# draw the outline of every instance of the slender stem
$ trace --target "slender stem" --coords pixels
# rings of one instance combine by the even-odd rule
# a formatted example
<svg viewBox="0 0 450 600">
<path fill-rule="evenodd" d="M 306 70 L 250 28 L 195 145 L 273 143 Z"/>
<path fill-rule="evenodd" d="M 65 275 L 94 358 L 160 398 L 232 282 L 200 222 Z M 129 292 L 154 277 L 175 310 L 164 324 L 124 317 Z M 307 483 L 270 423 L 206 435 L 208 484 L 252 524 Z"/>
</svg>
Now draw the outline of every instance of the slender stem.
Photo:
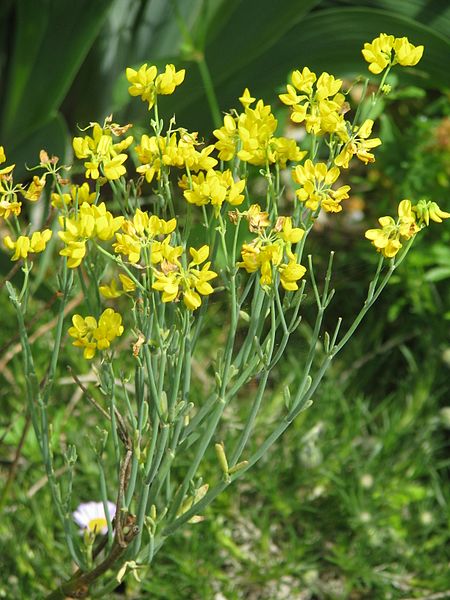
<svg viewBox="0 0 450 600">
<path fill-rule="evenodd" d="M 266 370 L 263 374 L 259 382 L 257 394 L 256 395 L 249 415 L 245 424 L 244 429 L 241 434 L 234 450 L 230 458 L 230 467 L 233 467 L 238 462 L 247 443 L 254 425 L 258 413 L 260 408 L 262 399 L 265 391 L 270 371 Z"/>
<path fill-rule="evenodd" d="M 219 105 L 210 72 L 203 52 L 198 52 L 195 56 L 197 62 L 204 87 L 208 103 L 215 127 L 220 128 L 222 124 L 222 119 Z"/>
</svg>

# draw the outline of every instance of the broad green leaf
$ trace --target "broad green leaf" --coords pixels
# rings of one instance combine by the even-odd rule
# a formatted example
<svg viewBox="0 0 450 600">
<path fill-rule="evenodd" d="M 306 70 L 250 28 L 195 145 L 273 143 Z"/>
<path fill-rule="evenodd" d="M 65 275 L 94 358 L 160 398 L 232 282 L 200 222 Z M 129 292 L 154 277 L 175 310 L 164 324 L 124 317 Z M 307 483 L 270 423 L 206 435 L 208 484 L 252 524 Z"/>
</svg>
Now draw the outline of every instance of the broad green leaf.
<svg viewBox="0 0 450 600">
<path fill-rule="evenodd" d="M 215 35 L 209 37 L 205 52 L 206 60 L 216 89 L 220 90 L 219 99 L 220 106 L 224 110 L 230 106 L 230 99 L 234 99 L 241 94 L 246 84 L 235 85 L 236 74 L 243 73 L 246 68 L 251 73 L 253 62 L 271 52 L 273 47 L 283 44 L 284 36 L 294 24 L 302 22 L 302 18 L 321 2 L 318 0 L 305 0 L 300 3 L 291 3 L 280 6 L 270 0 L 248 0 L 235 5 L 234 13 L 228 10 L 227 19 L 221 28 L 215 24 Z M 188 124 L 204 120 L 208 110 L 204 94 L 203 84 L 196 62 L 178 62 L 177 66 L 187 68 L 187 75 L 182 89 L 174 96 L 163 100 L 166 107 L 166 116 L 186 110 L 195 120 L 188 117 Z M 227 90 L 232 89 L 237 90 L 231 96 L 220 87 L 227 82 Z M 193 113 L 187 108 L 196 103 Z M 136 109 L 132 109 L 131 115 L 136 114 Z"/>
<path fill-rule="evenodd" d="M 363 0 L 357 3 L 359 7 L 364 7 L 377 8 L 388 11 L 392 11 L 400 15 L 411 19 L 441 33 L 448 37 L 450 30 L 450 3 L 446 0 L 396 0 L 394 4 L 391 0 Z M 388 25 L 384 33 L 390 33 Z"/>
<path fill-rule="evenodd" d="M 415 68 L 397 68 L 396 73 L 402 83 L 440 89 L 450 86 L 450 72 L 448 68 L 449 42 L 443 35 L 417 22 L 394 13 L 375 9 L 342 8 L 338 9 L 316 10 L 297 23 L 275 44 L 250 64 L 239 68 L 230 76 L 224 79 L 223 74 L 214 67 L 213 54 L 210 48 L 207 56 L 216 84 L 216 91 L 223 111 L 237 104 L 237 98 L 245 87 L 249 86 L 253 95 L 273 100 L 273 90 L 284 81 L 289 71 L 306 65 L 319 72 L 327 71 L 339 76 L 370 75 L 361 53 L 364 42 L 370 41 L 380 33 L 387 30 L 397 36 L 407 35 L 414 44 L 425 44 L 424 58 Z M 176 113 L 180 122 L 189 127 L 205 120 L 205 103 L 198 77 L 191 69 L 186 79 L 186 88 L 169 99 L 167 114 Z"/>
<path fill-rule="evenodd" d="M 45 121 L 59 107 L 96 36 L 111 5 L 110 0 L 98 0 L 94 2 L 87 0 L 78 0 L 74 2 L 67 0 L 46 0 L 42 3 L 31 0 L 17 0 L 17 23 L 13 55 L 8 71 L 9 76 L 7 85 L 8 97 L 2 119 L 2 132 L 5 143 L 10 144 L 16 136 L 23 136 L 27 131 Z"/>
<path fill-rule="evenodd" d="M 306 15 L 316 6 L 320 4 L 320 0 L 307 0 L 285 3 L 281 6 L 271 0 L 248 0 L 240 3 L 233 14 L 207 46 L 206 51 L 207 61 L 214 81 L 219 83 L 252 62 L 258 57 L 273 48 L 275 44 L 283 43 L 284 35 L 296 24 L 302 22 Z"/>
<path fill-rule="evenodd" d="M 8 83 L 6 87 L 7 93 L 4 110 L 2 117 L 1 130 L 3 135 L 7 135 L 8 130 L 14 130 L 14 124 L 17 117 L 17 110 L 26 91 L 27 82 L 31 79 L 34 71 L 37 67 L 36 63 L 41 43 L 45 43 L 45 33 L 48 26 L 49 0 L 45 0 L 39 8 L 34 13 L 30 1 L 22 0 L 16 4 L 16 21 L 13 57 L 9 64 L 9 72 Z"/>
<path fill-rule="evenodd" d="M 75 123 L 84 124 L 88 121 L 102 121 L 110 112 L 115 112 L 130 100 L 126 90 L 126 83 L 117 87 L 117 82 L 120 77 L 125 82 L 124 72 L 127 66 L 135 66 L 145 63 L 159 64 L 163 67 L 168 62 L 177 62 L 181 53 L 182 39 L 179 27 L 175 19 L 171 3 L 166 0 L 131 0 L 127 2 L 116 0 L 112 5 L 102 28 L 74 82 L 70 95 L 64 103 L 64 111 L 72 128 Z M 180 11 L 189 28 L 193 27 L 204 0 L 183 0 L 180 4 Z M 88 96 L 85 92 L 86 88 L 92 90 Z"/>
</svg>

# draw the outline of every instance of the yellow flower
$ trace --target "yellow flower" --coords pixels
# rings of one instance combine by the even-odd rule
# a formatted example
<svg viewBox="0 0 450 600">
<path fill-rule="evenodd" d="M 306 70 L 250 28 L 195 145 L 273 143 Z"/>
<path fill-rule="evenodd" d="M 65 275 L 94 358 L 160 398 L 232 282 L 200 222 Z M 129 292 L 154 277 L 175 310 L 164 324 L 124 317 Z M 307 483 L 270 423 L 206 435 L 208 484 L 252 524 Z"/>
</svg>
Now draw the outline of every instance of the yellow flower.
<svg viewBox="0 0 450 600">
<path fill-rule="evenodd" d="M 62 249 L 59 253 L 62 256 L 68 257 L 67 264 L 69 268 L 77 268 L 81 263 L 86 253 L 86 240 L 85 239 L 81 240 L 76 240 L 68 241 L 66 247 Z"/>
<path fill-rule="evenodd" d="M 136 237 L 128 234 L 116 233 L 116 241 L 113 245 L 115 252 L 128 256 L 128 261 L 133 264 L 139 262 L 140 258 L 141 248 L 141 244 L 140 239 Z"/>
<path fill-rule="evenodd" d="M 72 197 L 70 193 L 63 193 L 61 194 L 54 192 L 52 193 L 51 194 L 51 204 L 54 208 L 58 208 L 58 209 L 68 205 L 72 202 Z"/>
<path fill-rule="evenodd" d="M 340 91 L 343 81 L 325 72 L 318 77 L 306 67 L 301 71 L 297 70 L 292 73 L 291 84 L 287 84 L 287 93 L 279 95 L 280 100 L 285 104 L 292 107 L 291 120 L 296 123 L 304 122 L 307 132 L 319 135 L 336 132 L 343 127 L 343 114 L 344 96 Z"/>
<path fill-rule="evenodd" d="M 370 43 L 365 43 L 362 52 L 364 58 L 369 64 L 368 68 L 372 73 L 377 74 L 381 73 L 391 62 L 391 54 L 394 44 L 394 36 L 382 33 Z"/>
<path fill-rule="evenodd" d="M 21 258 L 27 258 L 29 253 L 39 253 L 44 251 L 47 243 L 52 236 L 52 232 L 49 228 L 41 232 L 37 231 L 32 233 L 31 238 L 27 236 L 19 236 L 15 243 L 8 235 L 4 239 L 4 245 L 10 250 L 15 250 L 11 260 L 15 261 Z"/>
<path fill-rule="evenodd" d="M 374 155 L 370 152 L 373 148 L 378 147 L 383 142 L 378 138 L 369 139 L 372 132 L 373 120 L 368 119 L 358 128 L 356 126 L 350 134 L 345 130 L 339 131 L 339 136 L 344 143 L 344 147 L 334 161 L 336 165 L 344 168 L 348 168 L 349 162 L 354 155 L 365 164 L 376 161 Z"/>
<path fill-rule="evenodd" d="M 268 159 L 270 163 L 277 164 L 283 169 L 285 168 L 288 161 L 295 162 L 299 162 L 306 156 L 307 152 L 301 150 L 293 139 L 281 137 L 272 137 L 269 141 L 267 150 L 268 154 Z"/>
<path fill-rule="evenodd" d="M 124 292 L 118 289 L 117 284 L 118 286 L 117 282 L 114 278 L 109 285 L 103 285 L 99 286 L 99 290 L 102 295 L 103 296 L 108 299 L 114 299 L 120 297 Z"/>
<path fill-rule="evenodd" d="M 365 43 L 362 52 L 364 58 L 369 64 L 369 69 L 372 73 L 377 74 L 381 73 L 386 67 L 398 64 L 402 66 L 413 66 L 417 64 L 422 57 L 424 48 L 423 46 L 415 46 L 409 42 L 407 37 L 396 38 L 392 35 L 382 33 L 370 43 Z"/>
<path fill-rule="evenodd" d="M 18 216 L 21 211 L 21 203 L 16 200 L 10 200 L 6 198 L 0 198 L 0 216 L 7 220 L 11 214 Z M 1 192 L 1 185 L 0 190 Z"/>
<path fill-rule="evenodd" d="M 304 202 L 306 207 L 313 211 L 322 208 L 327 212 L 338 212 L 342 209 L 340 202 L 348 197 L 349 186 L 342 186 L 333 191 L 332 186 L 338 178 L 340 173 L 339 169 L 335 166 L 328 169 L 325 163 L 314 163 L 308 159 L 303 166 L 298 164 L 292 173 L 293 181 L 303 186 L 296 190 L 296 196 L 302 202 Z"/>
<path fill-rule="evenodd" d="M 96 199 L 96 192 L 90 192 L 89 183 L 85 182 L 81 185 L 71 185 L 70 190 L 71 197 L 74 203 L 77 202 L 79 206 L 84 203 L 93 204 Z"/>
<path fill-rule="evenodd" d="M 14 184 L 12 173 L 15 166 L 14 164 L 0 169 L 0 216 L 7 220 L 11 214 L 18 216 L 21 211 L 21 202 L 18 201 L 18 193 L 24 194 L 24 187 L 20 184 Z M 3 146 L 0 146 L 0 164 L 6 161 L 6 158 Z"/>
<path fill-rule="evenodd" d="M 126 173 L 126 169 L 123 165 L 127 158 L 127 154 L 120 154 L 109 160 L 105 160 L 103 163 L 104 174 L 107 179 L 112 180 L 120 179 L 119 178 Z"/>
<path fill-rule="evenodd" d="M 297 282 L 307 270 L 296 262 L 296 258 L 292 250 L 292 244 L 297 243 L 304 235 L 303 229 L 292 227 L 292 219 L 288 217 L 279 217 L 271 232 L 261 229 L 258 237 L 249 243 L 244 243 L 241 250 L 242 262 L 237 263 L 238 267 L 243 268 L 249 273 L 260 271 L 260 285 L 267 289 L 273 285 L 274 272 L 278 272 L 280 276 L 280 282 L 285 290 L 292 291 L 298 289 Z M 287 262 L 283 262 L 286 255 Z"/>
<path fill-rule="evenodd" d="M 184 81 L 185 73 L 184 69 L 177 72 L 173 64 L 166 65 L 164 72 L 158 75 L 156 66 L 147 67 L 147 64 L 143 64 L 137 71 L 131 68 L 126 68 L 126 77 L 131 85 L 128 89 L 131 96 L 140 96 L 144 102 L 148 102 L 149 110 L 155 105 L 157 94 L 168 95 L 173 93 L 176 87 Z"/>
<path fill-rule="evenodd" d="M 155 215 L 150 215 L 146 212 L 137 209 L 135 214 L 132 220 L 126 220 L 121 224 L 122 233 L 116 233 L 116 241 L 113 245 L 115 252 L 128 256 L 128 261 L 134 264 L 140 261 L 142 248 L 149 248 L 152 263 L 157 262 L 157 256 L 154 255 L 154 244 L 158 237 L 169 236 L 175 230 L 177 222 L 174 218 L 167 221 L 161 219 Z M 156 250 L 161 251 L 158 245 Z"/>
<path fill-rule="evenodd" d="M 58 232 L 59 237 L 67 245 L 58 254 L 68 257 L 68 268 L 75 268 L 79 266 L 85 255 L 86 249 L 86 241 L 97 237 L 101 240 L 105 241 L 113 238 L 116 232 L 121 226 L 124 220 L 123 216 L 115 217 L 107 210 L 104 202 L 98 205 L 90 205 L 85 201 L 79 209 L 77 214 L 70 218 L 62 216 L 58 218 L 63 231 Z"/>
<path fill-rule="evenodd" d="M 177 86 L 181 85 L 184 80 L 185 76 L 185 68 L 177 72 L 173 64 L 170 64 L 165 66 L 165 72 L 157 76 L 155 84 L 157 94 L 168 95 L 172 94 Z"/>
<path fill-rule="evenodd" d="M 149 136 L 145 134 L 141 138 L 140 144 L 135 149 L 141 166 L 137 167 L 137 172 L 143 174 L 145 177 L 146 181 L 150 183 L 155 177 L 159 181 L 161 172 L 162 156 L 166 145 L 166 141 L 165 137 L 159 136 Z"/>
<path fill-rule="evenodd" d="M 0 180 L 4 178 L 4 176 L 8 176 L 13 170 L 15 166 L 15 164 L 7 166 L 1 169 L 0 170 Z M 0 164 L 6 162 L 6 155 L 3 146 L 0 146 Z"/>
<path fill-rule="evenodd" d="M 191 133 L 181 129 L 178 134 L 180 139 L 177 139 L 177 134 L 173 133 L 166 144 L 162 153 L 162 161 L 164 165 L 180 168 L 188 168 L 192 172 L 196 172 L 200 170 L 210 170 L 218 164 L 218 161 L 209 155 L 214 151 L 214 146 L 210 145 L 206 146 L 199 150 L 197 148 L 202 144 L 198 140 L 198 132 Z"/>
<path fill-rule="evenodd" d="M 191 261 L 186 269 L 180 263 L 172 266 L 177 268 L 162 270 L 154 269 L 155 280 L 152 286 L 155 290 L 162 292 L 162 302 L 168 302 L 177 301 L 181 295 L 184 303 L 189 310 L 194 311 L 201 305 L 202 300 L 201 296 L 210 295 L 214 290 L 210 284 L 209 281 L 217 277 L 217 273 L 211 270 L 209 261 L 204 264 L 201 269 L 198 268 L 200 264 L 206 261 L 209 255 L 209 247 L 205 245 L 199 249 L 190 248 Z M 164 265 L 162 262 L 162 269 Z"/>
<path fill-rule="evenodd" d="M 84 348 L 84 358 L 91 359 L 95 356 L 96 350 L 104 350 L 110 347 L 111 342 L 117 337 L 121 336 L 124 330 L 122 323 L 122 316 L 109 307 L 103 312 L 98 321 L 92 316 L 83 317 L 77 314 L 72 317 L 73 326 L 68 331 L 69 335 L 75 339 L 73 346 Z"/>
<path fill-rule="evenodd" d="M 88 182 L 85 182 L 81 185 L 70 185 L 70 193 L 65 193 L 61 194 L 55 193 L 51 193 L 52 206 L 56 208 L 61 208 L 75 202 L 79 206 L 85 203 L 92 204 L 95 202 L 97 195 L 95 191 L 91 193 Z"/>
<path fill-rule="evenodd" d="M 132 292 L 136 290 L 136 285 L 131 278 L 123 274 L 119 274 L 119 279 L 120 279 L 123 291 L 126 293 Z"/>
<path fill-rule="evenodd" d="M 378 229 L 371 229 L 366 231 L 365 237 L 370 240 L 379 253 L 380 252 L 387 258 L 393 258 L 402 247 L 402 241 L 412 238 L 419 230 L 411 204 L 409 200 L 405 199 L 400 202 L 398 209 L 398 218 L 396 222 L 390 215 L 377 219 L 382 227 Z"/>
<path fill-rule="evenodd" d="M 46 229 L 41 232 L 37 231 L 32 234 L 30 242 L 30 249 L 32 253 L 39 253 L 44 251 L 46 247 L 47 242 L 51 239 L 53 233 L 50 229 Z"/>
<path fill-rule="evenodd" d="M 430 219 L 435 222 L 441 223 L 443 219 L 450 218 L 450 213 L 444 211 L 440 209 L 436 202 L 433 202 L 424 200 L 420 200 L 417 205 L 412 208 L 413 212 L 416 214 L 419 224 L 428 226 Z"/>
<path fill-rule="evenodd" d="M 239 99 L 239 100 L 244 107 L 245 108 L 255 102 L 256 99 L 253 97 L 251 95 L 248 88 L 245 88 L 245 89 L 242 95 Z"/>
<path fill-rule="evenodd" d="M 219 213 L 223 203 L 226 201 L 233 206 L 240 205 L 244 199 L 243 191 L 245 187 L 245 180 L 234 181 L 230 170 L 220 171 L 209 170 L 206 174 L 201 172 L 196 176 L 191 176 L 192 185 L 192 189 L 185 189 L 184 196 L 189 203 L 201 206 L 210 203 L 214 206 L 216 215 Z M 180 182 L 180 187 L 185 187 L 190 183 L 185 176 Z"/>
<path fill-rule="evenodd" d="M 124 330 L 122 323 L 122 319 L 121 315 L 110 308 L 107 308 L 102 314 L 99 319 L 98 325 L 93 335 L 96 341 L 98 350 L 103 350 L 109 348 L 111 342 L 117 337 L 121 336 Z"/>
<path fill-rule="evenodd" d="M 73 326 L 68 330 L 68 334 L 76 340 L 72 343 L 75 346 L 84 348 L 84 357 L 87 359 L 92 359 L 95 355 L 97 347 L 96 343 L 93 338 L 93 334 L 97 326 L 97 322 L 95 318 L 91 316 L 84 318 L 80 314 L 75 314 L 72 318 Z"/>
<path fill-rule="evenodd" d="M 225 161 L 231 160 L 235 155 L 239 137 L 235 119 L 231 115 L 227 114 L 224 117 L 224 123 L 222 127 L 213 131 L 213 134 L 218 140 L 215 145 L 216 148 L 219 152 L 219 159 Z"/>
<path fill-rule="evenodd" d="M 424 49 L 424 46 L 422 45 L 416 47 L 408 41 L 408 37 L 403 37 L 401 38 L 396 38 L 394 44 L 395 58 L 396 62 L 402 66 L 415 66 L 419 62 L 422 57 Z"/>
<path fill-rule="evenodd" d="M 306 272 L 306 268 L 302 265 L 299 264 L 294 261 L 288 262 L 290 263 L 280 265 L 279 269 L 280 275 L 280 281 L 283 288 L 288 291 L 294 291 L 298 289 L 297 281 L 303 277 Z"/>
<path fill-rule="evenodd" d="M 157 70 L 156 66 L 151 66 L 147 68 L 147 64 L 143 64 L 138 71 L 131 68 L 126 68 L 126 75 L 127 79 L 131 85 L 128 89 L 129 94 L 132 96 L 140 96 L 142 100 L 148 102 L 149 106 L 149 110 L 153 107 L 156 97 L 156 92 L 154 82 L 157 75 Z"/>
<path fill-rule="evenodd" d="M 45 186 L 45 177 L 34 176 L 32 181 L 28 187 L 23 193 L 24 197 L 28 200 L 33 202 L 38 201 L 40 197 Z"/>
<path fill-rule="evenodd" d="M 170 271 L 177 270 L 180 264 L 179 259 L 183 252 L 183 246 L 171 246 L 170 244 L 171 236 L 167 236 L 162 242 L 157 240 L 152 242 L 150 251 L 151 255 L 151 261 L 153 265 L 160 265 L 161 270 L 166 273 Z"/>
<path fill-rule="evenodd" d="M 127 172 L 123 164 L 128 156 L 122 152 L 129 147 L 133 141 L 133 136 L 128 136 L 115 144 L 112 136 L 119 136 L 126 132 L 132 125 L 121 126 L 110 122 L 112 117 L 108 117 L 102 127 L 97 123 L 92 123 L 90 127 L 92 130 L 92 136 L 79 137 L 73 138 L 73 148 L 78 159 L 89 159 L 84 163 L 87 178 L 98 179 L 100 175 L 100 170 L 102 167 L 104 176 L 110 180 L 116 180 Z"/>
<path fill-rule="evenodd" d="M 264 166 L 268 163 L 272 164 L 277 163 L 281 168 L 285 168 L 287 161 L 300 161 L 306 153 L 301 151 L 294 140 L 281 137 L 273 137 L 277 127 L 277 121 L 272 113 L 270 105 L 265 105 L 262 100 L 258 100 L 254 108 L 249 107 L 255 100 L 246 89 L 240 100 L 244 107 L 244 112 L 234 117 L 229 114 L 225 115 L 223 126 L 212 133 L 218 140 L 215 145 L 221 160 L 228 161 L 237 155 L 240 160 L 258 166 Z"/>
<path fill-rule="evenodd" d="M 288 244 L 294 244 L 299 242 L 303 238 L 305 231 L 300 228 L 296 228 L 292 226 L 292 219 L 293 218 L 289 217 L 282 216 L 277 219 L 274 229 L 277 233 L 277 237 L 282 240 Z"/>
<path fill-rule="evenodd" d="M 271 111 L 271 105 L 264 105 L 263 100 L 258 100 L 254 108 L 246 107 L 245 112 L 239 115 L 238 119 L 237 126 L 241 149 L 237 152 L 237 156 L 241 160 L 257 166 L 264 166 L 268 157 L 268 152 L 269 142 L 275 132 L 277 125 L 277 121 Z"/>
</svg>

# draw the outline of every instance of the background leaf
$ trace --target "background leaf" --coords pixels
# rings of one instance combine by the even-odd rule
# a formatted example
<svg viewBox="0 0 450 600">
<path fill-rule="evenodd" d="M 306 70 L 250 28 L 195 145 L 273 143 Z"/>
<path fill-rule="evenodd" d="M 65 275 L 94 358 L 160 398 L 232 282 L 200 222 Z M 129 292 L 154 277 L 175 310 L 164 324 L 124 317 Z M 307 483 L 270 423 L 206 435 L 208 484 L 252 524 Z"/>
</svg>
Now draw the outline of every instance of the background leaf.
<svg viewBox="0 0 450 600">
<path fill-rule="evenodd" d="M 111 5 L 110 0 L 99 0 L 94 3 L 84 0 L 79 0 L 75 3 L 65 1 L 49 0 L 37 3 L 32 0 L 19 0 L 15 4 L 15 25 L 12 57 L 7 66 L 6 87 L 7 92 L 2 109 L 1 130 L 2 142 L 7 148 L 8 155 L 11 160 L 16 160 L 15 148 L 27 146 L 28 136 L 36 137 L 36 132 L 40 130 L 48 132 L 45 126 L 50 120 L 56 118 L 56 114 L 75 76 L 100 28 Z M 47 138 L 47 144 L 53 142 Z"/>
</svg>

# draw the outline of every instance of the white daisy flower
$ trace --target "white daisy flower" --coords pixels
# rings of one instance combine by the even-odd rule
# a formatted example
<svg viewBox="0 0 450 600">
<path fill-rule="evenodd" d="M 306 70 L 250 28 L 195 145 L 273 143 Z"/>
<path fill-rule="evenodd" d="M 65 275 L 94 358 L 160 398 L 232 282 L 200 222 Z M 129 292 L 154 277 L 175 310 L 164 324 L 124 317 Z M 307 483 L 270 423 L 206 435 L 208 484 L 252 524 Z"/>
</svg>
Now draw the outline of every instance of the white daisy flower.
<svg viewBox="0 0 450 600">
<path fill-rule="evenodd" d="M 72 514 L 75 521 L 82 530 L 92 533 L 95 535 L 99 533 L 105 535 L 108 530 L 104 507 L 102 502 L 92 502 L 80 503 L 77 509 Z M 110 519 L 112 521 L 115 515 L 116 507 L 114 503 L 108 501 L 107 506 Z"/>
</svg>

